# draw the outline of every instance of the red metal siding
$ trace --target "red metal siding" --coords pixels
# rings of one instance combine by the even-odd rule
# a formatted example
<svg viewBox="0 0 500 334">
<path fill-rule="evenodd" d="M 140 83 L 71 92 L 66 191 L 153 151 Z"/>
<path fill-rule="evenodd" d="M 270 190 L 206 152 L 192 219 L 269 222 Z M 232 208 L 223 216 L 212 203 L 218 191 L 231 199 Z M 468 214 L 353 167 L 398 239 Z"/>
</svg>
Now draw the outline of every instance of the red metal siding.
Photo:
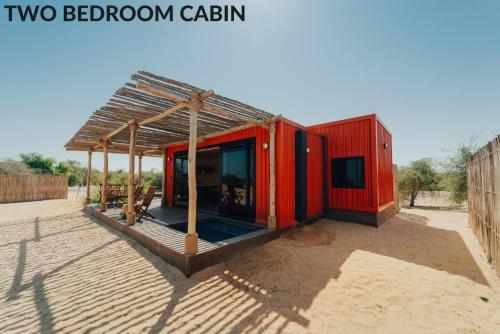
<svg viewBox="0 0 500 334">
<path fill-rule="evenodd" d="M 327 175 L 326 179 L 328 190 L 328 207 L 342 210 L 365 211 L 376 212 L 378 208 L 376 196 L 376 148 L 375 115 L 369 115 L 341 121 L 318 125 L 309 127 L 312 131 L 325 135 L 327 142 Z M 365 189 L 355 189 L 333 188 L 331 177 L 331 159 L 338 157 L 352 157 L 355 156 L 363 156 L 365 159 Z"/>
<path fill-rule="evenodd" d="M 307 216 L 310 218 L 322 215 L 323 211 L 323 141 L 320 135 L 308 134 L 307 141 L 309 152 L 307 156 Z"/>
<path fill-rule="evenodd" d="M 293 124 L 285 120 L 281 120 L 277 122 L 276 137 L 276 212 L 278 229 L 288 228 L 296 225 L 295 214 L 295 150 L 294 146 L 295 140 L 295 132 L 298 128 Z"/>
<path fill-rule="evenodd" d="M 269 142 L 269 131 L 258 126 L 233 133 L 207 139 L 198 145 L 198 147 L 203 147 L 221 144 L 221 143 L 235 141 L 255 137 L 256 139 L 256 222 L 260 224 L 266 225 L 269 206 L 269 150 L 263 150 L 263 142 Z M 173 188 L 174 158 L 174 154 L 179 151 L 187 150 L 189 145 L 185 144 L 169 148 L 167 155 L 169 159 L 167 163 L 167 206 L 173 206 Z"/>
<path fill-rule="evenodd" d="M 279 229 L 288 228 L 297 224 L 295 217 L 295 133 L 298 129 L 308 131 L 307 142 L 310 152 L 307 157 L 307 218 L 321 215 L 323 208 L 323 189 L 322 176 L 323 162 L 322 160 L 323 152 L 322 140 L 320 136 L 307 130 L 306 128 L 286 119 L 282 119 L 277 123 L 276 146 L 276 201 L 277 223 Z"/>
<path fill-rule="evenodd" d="M 378 201 L 379 209 L 385 205 L 393 201 L 393 181 L 392 158 L 392 138 L 391 134 L 378 119 L 377 122 L 377 144 L 378 166 Z M 387 148 L 384 148 L 384 143 L 387 143 Z"/>
</svg>

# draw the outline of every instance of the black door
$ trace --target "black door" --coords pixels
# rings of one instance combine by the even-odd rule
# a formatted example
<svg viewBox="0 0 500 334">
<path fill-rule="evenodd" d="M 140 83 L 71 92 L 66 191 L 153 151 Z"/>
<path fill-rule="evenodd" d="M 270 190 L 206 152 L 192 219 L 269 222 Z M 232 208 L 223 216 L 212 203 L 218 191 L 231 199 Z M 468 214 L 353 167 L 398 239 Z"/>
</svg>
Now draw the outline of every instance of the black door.
<svg viewBox="0 0 500 334">
<path fill-rule="evenodd" d="M 187 208 L 188 204 L 188 162 L 187 151 L 184 151 L 175 153 L 174 158 L 174 206 L 185 208 Z"/>
<path fill-rule="evenodd" d="M 254 222 L 255 218 L 255 140 L 249 140 L 236 142 L 225 144 L 220 147 L 221 176 L 219 206 L 219 211 L 221 215 L 237 219 Z"/>
<path fill-rule="evenodd" d="M 307 217 L 307 132 L 298 129 L 295 133 L 295 219 L 298 221 L 304 221 Z"/>
<path fill-rule="evenodd" d="M 197 178 L 198 210 L 210 213 L 214 213 L 232 218 L 251 222 L 255 222 L 255 139 L 233 142 L 197 151 Z M 174 206 L 188 208 L 188 167 L 187 150 L 174 154 Z M 217 178 L 216 187 L 213 186 L 213 178 Z M 214 164 L 211 160 L 215 161 L 218 168 L 214 168 Z"/>
</svg>

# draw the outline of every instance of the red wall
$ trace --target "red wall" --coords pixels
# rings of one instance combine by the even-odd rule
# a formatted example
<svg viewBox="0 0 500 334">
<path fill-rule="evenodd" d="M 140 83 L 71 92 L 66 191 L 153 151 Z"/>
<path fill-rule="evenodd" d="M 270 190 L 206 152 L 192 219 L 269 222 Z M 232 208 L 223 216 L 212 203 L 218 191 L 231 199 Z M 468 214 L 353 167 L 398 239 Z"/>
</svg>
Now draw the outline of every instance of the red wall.
<svg viewBox="0 0 500 334">
<path fill-rule="evenodd" d="M 295 131 L 300 128 L 306 130 L 306 128 L 287 120 L 281 120 L 277 122 L 276 135 L 276 213 L 278 230 L 296 225 L 295 214 L 295 151 L 294 147 L 295 137 Z M 264 142 L 269 143 L 269 131 L 259 127 L 255 127 L 219 137 L 215 137 L 198 144 L 198 147 L 208 146 L 255 137 L 256 141 L 256 220 L 258 224 L 266 225 L 269 211 L 269 151 L 262 148 Z M 316 216 L 322 213 L 322 191 L 321 173 L 322 169 L 321 158 L 322 146 L 320 137 L 312 133 L 307 139 L 312 153 L 308 155 L 308 216 Z M 173 206 L 173 189 L 174 153 L 188 149 L 187 144 L 168 148 L 167 157 L 171 158 L 167 163 L 167 206 Z"/>
<path fill-rule="evenodd" d="M 314 217 L 323 214 L 323 189 L 325 182 L 328 190 L 328 208 L 344 210 L 377 212 L 386 205 L 392 202 L 392 136 L 374 114 L 360 117 L 313 126 L 307 128 L 285 119 L 277 121 L 276 138 L 276 203 L 277 227 L 281 229 L 296 226 L 295 212 L 295 132 L 299 129 L 306 130 L 308 134 L 307 141 L 310 151 L 307 157 L 307 217 Z M 267 129 L 255 127 L 230 134 L 208 139 L 198 144 L 198 147 L 208 146 L 255 137 L 256 141 L 256 222 L 266 226 L 269 207 L 269 150 L 263 149 L 263 142 L 269 142 L 269 133 Z M 363 156 L 365 160 L 365 189 L 340 189 L 331 187 L 331 158 L 348 156 Z M 167 205 L 173 206 L 173 177 L 175 152 L 186 150 L 187 144 L 168 149 L 167 155 L 170 159 L 167 163 L 167 180 L 166 189 Z M 322 136 L 326 137 L 327 155 L 327 174 L 323 176 L 323 145 Z M 383 148 L 384 141 L 388 143 L 388 149 Z"/>
<path fill-rule="evenodd" d="M 316 217 L 323 214 L 323 184 L 324 186 L 323 177 L 323 141 L 321 136 L 312 133 L 307 135 L 307 144 L 310 151 L 307 156 L 307 214 L 308 218 Z"/>
<path fill-rule="evenodd" d="M 278 228 L 282 229 L 296 225 L 295 214 L 295 131 L 298 129 L 296 125 L 285 120 L 281 120 L 277 122 L 276 137 L 276 212 Z"/>
<path fill-rule="evenodd" d="M 294 122 L 282 118 L 277 124 L 276 142 L 277 146 L 276 157 L 276 207 L 278 226 L 279 229 L 288 228 L 297 224 L 295 217 L 295 132 L 300 129 L 308 132 L 307 139 L 307 143 L 310 151 L 307 157 L 307 214 L 308 218 L 318 216 L 323 213 L 323 181 L 322 174 L 323 166 L 322 162 L 323 150 L 323 146 L 321 136 Z"/>
<path fill-rule="evenodd" d="M 376 138 L 375 123 L 376 115 L 368 115 L 340 121 L 322 124 L 309 127 L 314 132 L 324 135 L 327 141 L 327 175 L 326 179 L 328 191 L 328 207 L 341 210 L 365 211 L 374 212 L 378 212 L 377 195 L 376 189 L 378 181 L 376 171 Z M 337 157 L 350 157 L 352 156 L 363 156 L 365 159 L 365 189 L 357 189 L 333 188 L 331 177 L 331 159 Z"/>
<path fill-rule="evenodd" d="M 385 207 L 384 206 L 393 202 L 393 181 L 392 158 L 392 134 L 386 129 L 381 121 L 377 119 L 377 137 L 378 175 L 378 196 L 379 210 Z M 384 148 L 384 143 L 387 143 L 387 148 Z"/>
<path fill-rule="evenodd" d="M 227 142 L 241 140 L 256 137 L 256 222 L 260 224 L 266 225 L 269 206 L 269 150 L 263 150 L 263 142 L 269 142 L 269 134 L 268 130 L 258 127 L 254 127 L 229 134 L 207 139 L 201 143 L 196 147 L 203 147 L 215 145 Z M 167 183 L 166 187 L 167 193 L 167 206 L 173 206 L 173 190 L 174 158 L 174 154 L 179 151 L 187 150 L 188 144 L 168 148 L 167 155 L 170 159 L 167 163 Z"/>
</svg>

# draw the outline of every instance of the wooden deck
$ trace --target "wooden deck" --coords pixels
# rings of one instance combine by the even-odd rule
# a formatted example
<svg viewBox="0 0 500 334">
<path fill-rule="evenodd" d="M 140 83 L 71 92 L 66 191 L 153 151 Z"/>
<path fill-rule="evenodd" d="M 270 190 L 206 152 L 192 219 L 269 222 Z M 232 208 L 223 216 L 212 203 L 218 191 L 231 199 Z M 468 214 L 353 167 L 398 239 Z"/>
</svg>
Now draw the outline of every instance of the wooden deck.
<svg viewBox="0 0 500 334">
<path fill-rule="evenodd" d="M 161 208 L 159 199 L 152 202 L 149 212 L 156 218 L 144 218 L 133 226 L 128 226 L 126 219 L 121 219 L 121 207 L 109 207 L 106 212 L 100 212 L 97 205 L 86 206 L 87 211 L 109 225 L 133 238 L 151 251 L 179 269 L 188 276 L 195 272 L 225 260 L 242 252 L 277 238 L 280 234 L 274 230 L 264 228 L 233 238 L 217 242 L 210 242 L 199 238 L 198 251 L 196 255 L 187 255 L 184 251 L 184 240 L 186 234 L 168 227 L 168 225 L 185 222 L 187 221 L 187 210 L 176 208 Z M 198 213 L 198 219 L 209 218 L 210 214 Z"/>
</svg>

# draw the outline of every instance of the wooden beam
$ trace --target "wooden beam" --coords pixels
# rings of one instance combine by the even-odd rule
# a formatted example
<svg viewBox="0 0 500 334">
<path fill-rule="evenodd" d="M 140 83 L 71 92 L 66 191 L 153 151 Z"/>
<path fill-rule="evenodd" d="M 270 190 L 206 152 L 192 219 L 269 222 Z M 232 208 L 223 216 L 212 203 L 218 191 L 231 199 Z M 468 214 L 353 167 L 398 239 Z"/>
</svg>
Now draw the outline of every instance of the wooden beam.
<svg viewBox="0 0 500 334">
<path fill-rule="evenodd" d="M 156 96 L 161 97 L 177 104 L 182 103 L 187 103 L 190 102 L 186 99 L 182 97 L 172 94 L 166 92 L 153 87 L 149 84 L 141 81 L 137 81 L 136 88 L 140 90 L 144 91 Z"/>
<path fill-rule="evenodd" d="M 114 136 L 115 135 L 126 129 L 129 125 L 128 122 L 122 125 L 101 138 L 103 141 L 108 140 Z"/>
<path fill-rule="evenodd" d="M 268 228 L 276 229 L 276 221 L 275 198 L 275 172 L 276 152 L 275 148 L 276 134 L 276 122 L 271 122 L 269 130 L 270 137 L 269 150 L 270 157 L 269 170 L 270 176 L 269 193 L 269 197 L 270 201 L 269 205 Z"/>
<path fill-rule="evenodd" d="M 166 111 L 154 116 L 139 122 L 138 123 L 139 127 L 140 126 L 146 125 L 150 123 L 156 122 L 169 116 L 175 112 L 180 110 L 188 106 L 188 102 L 181 102 L 181 103 L 171 108 Z"/>
<path fill-rule="evenodd" d="M 166 184 L 167 180 L 167 156 L 168 150 L 169 149 L 165 148 L 162 151 L 163 162 L 162 169 L 162 191 L 161 204 L 162 208 L 167 206 L 166 197 L 167 188 Z"/>
<path fill-rule="evenodd" d="M 240 131 L 251 128 L 255 127 L 255 125 L 253 124 L 245 124 L 243 125 L 231 128 L 227 130 L 221 131 L 211 134 L 199 137 L 199 139 L 201 142 L 211 138 L 225 135 Z"/>
<path fill-rule="evenodd" d="M 239 126 L 235 127 L 225 130 L 213 133 L 205 136 L 201 136 L 197 138 L 197 143 L 201 143 L 206 140 L 214 137 L 221 136 L 225 135 L 251 128 L 256 126 L 253 124 L 246 124 Z M 165 144 L 160 145 L 160 147 L 165 148 L 173 147 L 181 145 L 184 145 L 189 143 L 189 141 L 180 141 L 178 142 L 177 142 Z"/>
<path fill-rule="evenodd" d="M 238 115 L 222 110 L 218 108 L 212 107 L 204 103 L 203 103 L 201 107 L 202 110 L 222 117 L 230 119 L 234 121 L 242 122 L 252 124 L 258 126 L 262 126 L 267 127 L 266 123 L 265 122 Z"/>
<path fill-rule="evenodd" d="M 90 196 L 91 178 L 92 158 L 92 150 L 89 150 L 88 153 L 88 159 L 87 178 L 86 197 L 84 201 L 84 205 L 86 205 L 90 204 L 91 200 Z"/>
<path fill-rule="evenodd" d="M 153 149 L 141 151 L 142 154 L 145 155 L 156 153 L 156 154 L 161 155 L 163 151 L 162 148 L 156 148 L 158 149 Z"/>
<path fill-rule="evenodd" d="M 141 186 L 142 184 L 142 158 L 143 156 L 140 152 L 138 155 L 138 186 Z"/>
<path fill-rule="evenodd" d="M 201 100 L 198 92 L 193 91 L 191 95 L 191 102 L 189 108 L 190 115 L 189 118 L 190 123 L 188 157 L 188 190 L 189 194 L 188 207 L 188 226 L 187 233 L 185 237 L 185 242 L 184 249 L 186 254 L 196 254 L 198 251 L 198 238 L 196 233 L 197 205 L 196 174 L 196 157 L 197 135 L 197 115 L 201 106 Z"/>
<path fill-rule="evenodd" d="M 94 147 L 92 148 L 98 148 L 102 147 L 102 141 L 98 141 L 82 140 L 77 139 L 73 141 L 75 144 L 79 144 L 90 145 Z M 122 147 L 127 148 L 127 154 L 129 145 L 128 143 L 119 143 L 108 141 L 108 150 L 115 148 Z M 145 150 L 156 150 L 153 146 L 136 145 L 136 149 Z M 89 150 L 86 147 L 85 150 Z"/>
<path fill-rule="evenodd" d="M 104 160 L 103 173 L 103 183 L 101 191 L 101 196 L 100 211 L 104 213 L 107 209 L 107 204 L 108 182 L 108 144 L 107 142 L 103 142 L 103 156 Z"/>
<path fill-rule="evenodd" d="M 136 122 L 129 122 L 130 124 L 129 128 L 130 134 L 129 157 L 129 166 L 128 185 L 127 222 L 129 226 L 135 225 L 136 221 L 136 217 L 134 205 L 134 174 L 135 152 L 135 145 L 137 126 Z"/>
<path fill-rule="evenodd" d="M 135 153 L 141 153 L 145 156 L 157 157 L 161 157 L 161 149 L 155 150 L 157 149 L 151 150 L 138 150 L 136 145 L 136 148 Z M 114 148 L 110 145 L 108 145 L 108 153 L 119 154 L 129 154 L 129 150 L 128 145 L 124 148 Z M 88 152 L 88 150 L 92 150 L 94 153 L 97 152 L 102 152 L 102 149 L 95 149 L 92 147 L 86 147 L 78 148 L 66 147 L 65 150 L 67 151 Z"/>
<path fill-rule="evenodd" d="M 214 95 L 215 94 L 213 90 L 210 90 L 202 92 L 199 94 L 200 99 L 203 100 Z"/>
<path fill-rule="evenodd" d="M 172 102 L 176 103 L 180 103 L 184 102 L 189 103 L 189 100 L 177 95 L 169 93 L 161 89 L 156 88 L 152 85 L 148 83 L 142 81 L 138 81 L 136 85 L 137 89 L 145 91 L 153 95 L 164 98 Z M 214 90 L 208 90 L 200 93 L 197 98 L 201 100 L 205 99 L 214 95 Z"/>
</svg>

